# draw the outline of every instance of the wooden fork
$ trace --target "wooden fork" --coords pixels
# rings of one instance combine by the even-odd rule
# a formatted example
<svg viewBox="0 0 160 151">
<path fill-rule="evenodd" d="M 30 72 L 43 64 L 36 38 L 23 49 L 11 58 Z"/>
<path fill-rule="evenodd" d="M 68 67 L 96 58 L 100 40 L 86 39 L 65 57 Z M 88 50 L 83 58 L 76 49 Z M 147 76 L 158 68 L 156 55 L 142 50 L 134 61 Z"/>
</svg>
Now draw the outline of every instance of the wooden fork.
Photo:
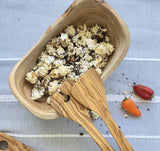
<svg viewBox="0 0 160 151">
<path fill-rule="evenodd" d="M 72 93 L 70 95 L 78 102 L 87 108 L 92 110 L 99 114 L 100 116 L 104 121 L 111 133 L 114 138 L 122 151 L 133 151 L 133 149 L 124 135 L 113 119 L 109 111 L 109 109 L 107 103 L 105 92 L 105 89 L 102 81 L 96 70 L 92 69 L 90 69 L 84 74 L 82 76 L 76 83 L 73 83 L 70 93 Z"/>
<path fill-rule="evenodd" d="M 69 80 L 65 82 L 64 82 L 60 89 L 63 94 L 63 95 L 60 93 L 59 92 L 55 92 L 51 98 L 51 106 L 62 116 L 66 118 L 74 121 L 80 124 L 89 134 L 101 149 L 103 151 L 112 151 L 114 150 L 107 141 L 100 133 L 93 124 L 88 113 L 88 112 L 87 108 L 78 103 L 74 98 L 69 96 L 71 87 L 74 83 L 73 81 Z M 64 96 L 68 96 L 68 100 L 65 100 Z"/>
</svg>

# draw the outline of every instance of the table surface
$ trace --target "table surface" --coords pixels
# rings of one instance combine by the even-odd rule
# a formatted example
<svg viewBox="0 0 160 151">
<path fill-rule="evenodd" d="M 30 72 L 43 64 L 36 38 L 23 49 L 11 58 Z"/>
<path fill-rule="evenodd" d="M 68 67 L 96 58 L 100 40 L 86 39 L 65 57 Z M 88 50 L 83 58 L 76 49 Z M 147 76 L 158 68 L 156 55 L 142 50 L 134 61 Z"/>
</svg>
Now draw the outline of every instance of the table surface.
<svg viewBox="0 0 160 151">
<path fill-rule="evenodd" d="M 108 103 L 112 116 L 136 151 L 148 151 L 152 150 L 156 151 L 160 150 L 160 96 L 160 53 L 159 49 L 160 35 L 160 1 L 156 0 L 152 1 L 148 0 L 130 0 L 132 1 L 124 0 L 119 1 L 115 0 L 108 0 L 107 2 L 113 7 L 124 20 L 128 26 L 131 36 L 131 43 L 129 51 L 125 59 L 111 76 L 104 82 Z M 8 84 L 8 77 L 11 70 L 21 57 L 25 55 L 28 51 L 36 42 L 46 30 L 69 6 L 74 0 L 61 1 L 57 0 L 49 0 L 43 1 L 37 0 L 31 1 L 33 0 L 0 0 L 0 131 L 10 135 L 38 151 L 96 151 L 100 149 L 98 147 L 85 131 L 84 129 L 77 124 L 69 120 L 63 118 L 59 118 L 54 120 L 46 120 L 38 119 L 29 112 L 15 99 L 10 90 Z M 123 91 L 127 91 L 127 96 L 130 96 L 130 91 L 134 82 L 138 84 L 142 84 L 151 87 L 155 92 L 155 98 L 151 101 L 147 102 L 137 97 L 132 96 L 132 98 L 140 109 L 142 113 L 141 117 L 137 118 L 130 115 L 126 119 L 123 115 L 127 113 L 117 107 L 121 104 L 121 100 L 124 98 Z M 114 148 L 117 151 L 120 150 L 102 120 L 99 119 L 93 122 L 99 130 Z M 84 135 L 80 137 L 79 133 L 84 133 Z"/>
</svg>

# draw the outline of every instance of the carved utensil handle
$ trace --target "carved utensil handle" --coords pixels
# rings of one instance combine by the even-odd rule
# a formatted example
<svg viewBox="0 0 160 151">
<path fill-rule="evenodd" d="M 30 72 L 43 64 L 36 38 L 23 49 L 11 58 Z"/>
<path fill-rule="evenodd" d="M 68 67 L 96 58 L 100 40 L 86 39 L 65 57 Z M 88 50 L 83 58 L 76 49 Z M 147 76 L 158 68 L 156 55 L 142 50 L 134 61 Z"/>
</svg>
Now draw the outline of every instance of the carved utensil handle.
<svg viewBox="0 0 160 151">
<path fill-rule="evenodd" d="M 116 123 L 113 119 L 109 111 L 107 106 L 104 108 L 103 108 L 99 114 L 102 114 L 100 115 L 103 120 L 111 133 L 117 143 L 121 150 L 122 151 L 134 151 L 134 150 L 124 135 Z M 102 113 L 103 110 L 103 115 Z"/>
<path fill-rule="evenodd" d="M 5 134 L 0 132 L 0 140 L 1 144 L 3 142 L 9 145 L 7 146 L 9 147 L 6 147 L 5 151 L 36 151 L 31 148 L 20 142 L 9 136 Z M 1 145 L 0 147 L 0 151 L 2 151 Z"/>
</svg>

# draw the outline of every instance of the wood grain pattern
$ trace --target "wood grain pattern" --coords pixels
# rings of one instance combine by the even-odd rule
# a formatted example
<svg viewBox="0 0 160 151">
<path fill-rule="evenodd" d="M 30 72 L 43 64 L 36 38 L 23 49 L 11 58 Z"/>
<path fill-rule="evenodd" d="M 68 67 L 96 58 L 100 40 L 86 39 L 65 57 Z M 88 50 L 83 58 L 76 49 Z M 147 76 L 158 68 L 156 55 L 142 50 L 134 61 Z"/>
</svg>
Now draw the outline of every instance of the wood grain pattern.
<svg viewBox="0 0 160 151">
<path fill-rule="evenodd" d="M 51 102 L 51 106 L 62 116 L 69 119 L 74 121 L 80 124 L 89 134 L 101 149 L 103 151 L 113 151 L 113 149 L 106 140 L 100 133 L 93 124 L 88 113 L 88 112 L 87 108 L 86 108 L 75 101 L 72 97 L 66 102 L 64 102 L 64 96 L 57 92 L 52 96 Z M 65 95 L 69 95 L 71 86 L 72 84 L 72 80 L 70 84 L 67 80 L 63 85 L 62 84 L 61 90 Z"/>
<path fill-rule="evenodd" d="M 86 107 L 94 111 L 99 114 L 104 121 L 114 138 L 122 151 L 133 151 L 133 149 L 124 135 L 121 131 L 120 129 L 114 121 L 110 113 L 107 105 L 105 91 L 102 80 L 101 79 L 96 71 L 97 70 L 91 69 L 84 74 L 83 74 L 81 78 L 74 84 L 73 85 L 71 89 L 71 94 L 76 100 L 77 101 Z"/>
<path fill-rule="evenodd" d="M 25 81 L 25 76 L 27 72 L 31 70 L 34 66 L 40 54 L 44 49 L 45 44 L 52 38 L 56 36 L 65 29 L 67 25 L 71 24 L 75 25 L 86 24 L 87 26 L 91 26 L 97 24 L 105 27 L 108 29 L 108 33 L 111 39 L 111 43 L 113 43 L 115 47 L 115 53 L 110 57 L 109 61 L 106 66 L 101 77 L 104 82 L 118 66 L 121 62 L 125 56 L 127 54 L 130 42 L 130 37 L 128 29 L 126 25 L 122 19 L 107 3 L 102 0 L 76 0 L 68 9 L 64 14 L 57 19 L 48 29 L 36 44 L 32 48 L 15 66 L 10 74 L 9 80 L 9 84 L 11 89 L 13 93 L 16 97 L 31 113 L 40 118 L 45 119 L 54 119 L 59 117 L 59 116 L 54 109 L 45 103 L 45 99 L 41 102 L 31 101 L 31 93 L 32 85 Z"/>
<path fill-rule="evenodd" d="M 2 141 L 6 141 L 8 144 L 8 148 L 4 151 L 35 151 L 35 150 L 18 141 L 11 137 L 5 134 L 0 132 L 0 143 Z M 0 151 L 3 151 L 1 149 L 0 147 Z"/>
</svg>

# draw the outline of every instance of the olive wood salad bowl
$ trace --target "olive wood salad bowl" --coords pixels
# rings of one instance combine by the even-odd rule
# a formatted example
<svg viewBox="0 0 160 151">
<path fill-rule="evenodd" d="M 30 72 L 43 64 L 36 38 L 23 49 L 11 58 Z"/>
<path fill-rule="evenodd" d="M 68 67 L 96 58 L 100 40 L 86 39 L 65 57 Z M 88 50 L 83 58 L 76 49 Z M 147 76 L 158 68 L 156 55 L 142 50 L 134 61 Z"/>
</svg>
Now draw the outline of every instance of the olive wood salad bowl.
<svg viewBox="0 0 160 151">
<path fill-rule="evenodd" d="M 44 119 L 54 119 L 60 117 L 57 113 L 51 106 L 47 104 L 44 97 L 44 101 L 35 101 L 31 100 L 31 95 L 32 85 L 24 79 L 27 72 L 31 71 L 34 66 L 36 65 L 36 61 L 40 55 L 40 53 L 44 50 L 45 46 L 50 40 L 52 38 L 59 35 L 59 33 L 63 31 L 68 25 L 73 24 L 74 26 L 84 24 L 88 26 L 92 26 L 93 25 L 98 24 L 108 29 L 108 35 L 110 36 L 111 42 L 115 47 L 115 51 L 109 58 L 109 60 L 101 76 L 102 80 L 105 81 L 118 66 L 127 54 L 129 48 L 130 42 L 130 35 L 127 27 L 125 23 L 119 15 L 115 11 L 112 7 L 102 0 L 75 0 L 71 6 L 51 25 L 40 39 L 22 59 L 17 63 L 13 69 L 10 74 L 9 80 L 9 84 L 12 91 L 15 96 L 23 105 L 25 107 L 33 114 L 38 117 Z"/>
</svg>

